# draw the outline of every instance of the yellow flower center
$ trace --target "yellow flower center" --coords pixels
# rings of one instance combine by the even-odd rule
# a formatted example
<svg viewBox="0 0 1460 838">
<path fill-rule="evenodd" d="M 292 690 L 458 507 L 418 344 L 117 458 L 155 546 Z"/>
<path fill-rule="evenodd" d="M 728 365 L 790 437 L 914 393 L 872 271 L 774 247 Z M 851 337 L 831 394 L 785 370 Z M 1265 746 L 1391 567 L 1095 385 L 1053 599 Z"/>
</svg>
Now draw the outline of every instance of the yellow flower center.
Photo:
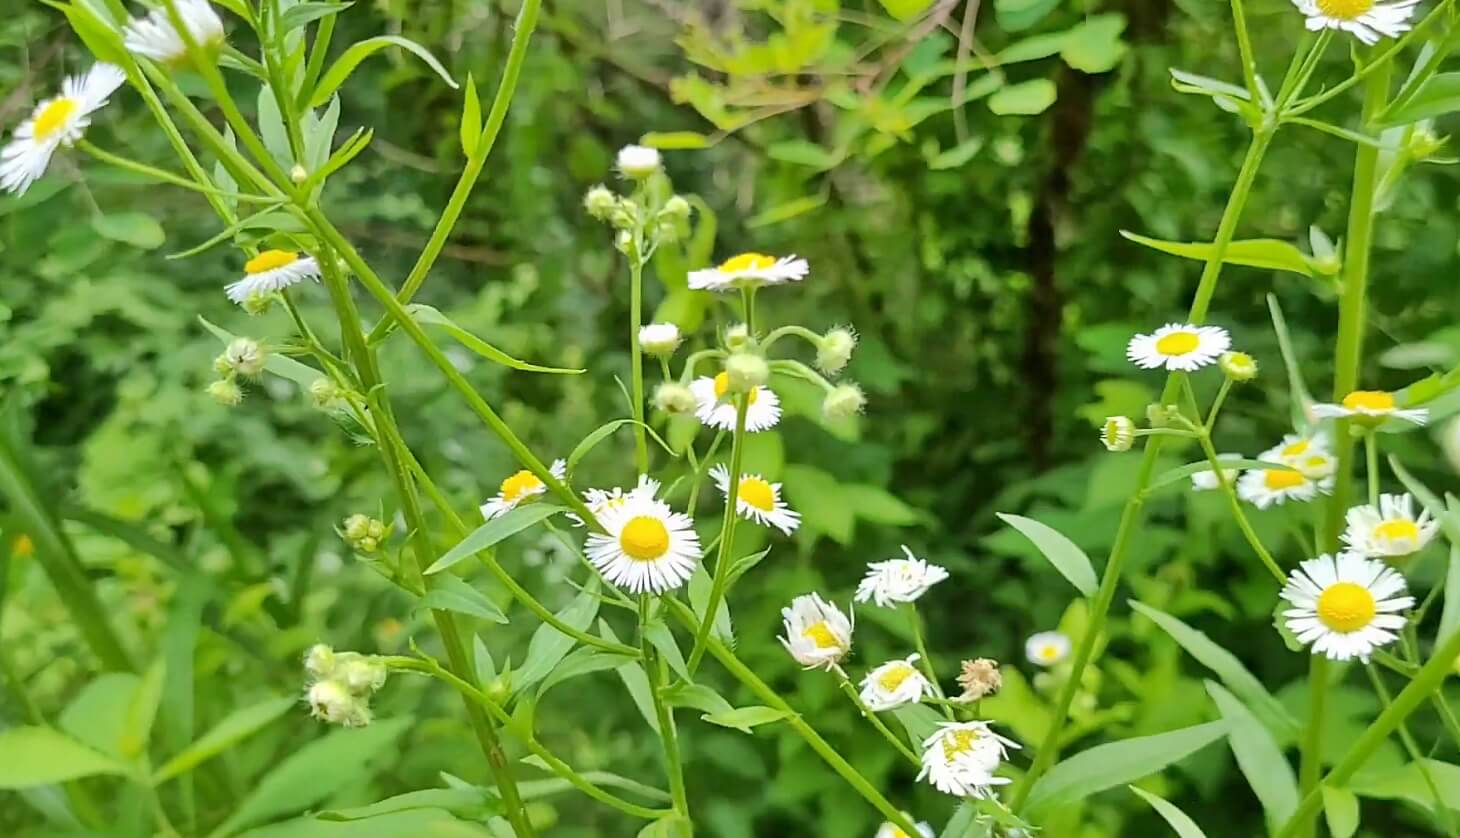
<svg viewBox="0 0 1460 838">
<path fill-rule="evenodd" d="M 245 271 L 249 274 L 256 274 L 286 266 L 296 261 L 299 257 L 297 253 L 274 249 L 261 252 L 258 256 L 249 260 L 245 265 Z"/>
<path fill-rule="evenodd" d="M 732 257 L 723 262 L 720 266 L 721 271 L 727 273 L 736 273 L 748 271 L 762 270 L 773 266 L 776 261 L 775 257 L 756 252 L 747 252 Z"/>
<path fill-rule="evenodd" d="M 1270 469 L 1264 471 L 1264 485 L 1271 490 L 1280 490 L 1298 487 L 1307 482 L 1307 478 L 1300 472 L 1289 470 Z"/>
<path fill-rule="evenodd" d="M 1316 609 L 1318 617 L 1323 624 L 1334 631 L 1346 633 L 1366 627 L 1376 614 L 1376 603 L 1371 593 L 1361 585 L 1351 582 L 1338 582 L 1326 588 L 1319 596 Z"/>
<path fill-rule="evenodd" d="M 729 386 L 728 373 L 722 371 L 715 376 L 714 381 L 714 391 L 717 399 L 723 399 L 729 391 Z M 748 404 L 752 405 L 756 403 L 759 387 L 753 387 L 748 394 Z"/>
<path fill-rule="evenodd" d="M 1302 454 L 1306 452 L 1310 446 L 1310 441 L 1306 439 L 1301 439 L 1281 449 L 1280 456 L 1287 457 L 1294 457 Z"/>
<path fill-rule="evenodd" d="M 945 760 L 950 762 L 960 755 L 972 751 L 975 743 L 980 737 L 979 731 L 970 729 L 958 729 L 945 735 L 942 742 Z"/>
<path fill-rule="evenodd" d="M 77 103 L 74 99 L 62 97 L 50 102 L 34 119 L 33 136 L 38 141 L 44 141 L 64 127 L 78 109 Z"/>
<path fill-rule="evenodd" d="M 1051 661 L 1059 658 L 1061 654 L 1061 650 L 1056 644 L 1045 644 L 1039 648 L 1037 654 L 1042 660 Z"/>
<path fill-rule="evenodd" d="M 1363 410 L 1382 412 L 1392 411 L 1395 407 L 1395 401 L 1393 395 L 1384 391 L 1355 391 L 1345 396 L 1342 401 L 1343 407 L 1356 411 Z"/>
<path fill-rule="evenodd" d="M 888 668 L 877 680 L 878 685 L 885 691 L 890 692 L 895 691 L 914 674 L 913 668 L 904 663 Z"/>
<path fill-rule="evenodd" d="M 773 511 L 775 507 L 775 493 L 768 482 L 760 478 L 742 476 L 739 484 L 737 493 L 738 499 L 763 512 Z"/>
<path fill-rule="evenodd" d="M 1393 541 L 1406 540 L 1417 541 L 1420 535 L 1418 526 L 1413 521 L 1402 519 L 1394 519 L 1382 522 L 1374 528 L 1373 535 L 1376 539 Z"/>
<path fill-rule="evenodd" d="M 502 481 L 499 491 L 503 499 L 508 502 L 515 502 L 528 493 L 542 488 L 544 484 L 536 475 L 527 470 L 521 470 Z"/>
<path fill-rule="evenodd" d="M 1156 341 L 1156 349 L 1160 354 L 1170 356 L 1178 356 L 1190 353 L 1199 347 L 1199 338 L 1195 333 L 1184 331 L 1178 331 L 1164 336 Z"/>
<path fill-rule="evenodd" d="M 669 549 L 669 533 L 663 522 L 657 518 L 648 516 L 639 516 L 630 520 L 623 528 L 619 537 L 620 545 L 624 553 L 634 559 L 642 561 L 651 561 L 661 558 Z"/>
<path fill-rule="evenodd" d="M 1317 0 L 1318 9 L 1327 17 L 1348 21 L 1354 21 L 1372 9 L 1375 0 Z"/>
<path fill-rule="evenodd" d="M 815 623 L 805 628 L 802 633 L 804 637 L 811 639 L 816 647 L 820 649 L 836 648 L 841 645 L 836 635 L 824 620 Z"/>
</svg>

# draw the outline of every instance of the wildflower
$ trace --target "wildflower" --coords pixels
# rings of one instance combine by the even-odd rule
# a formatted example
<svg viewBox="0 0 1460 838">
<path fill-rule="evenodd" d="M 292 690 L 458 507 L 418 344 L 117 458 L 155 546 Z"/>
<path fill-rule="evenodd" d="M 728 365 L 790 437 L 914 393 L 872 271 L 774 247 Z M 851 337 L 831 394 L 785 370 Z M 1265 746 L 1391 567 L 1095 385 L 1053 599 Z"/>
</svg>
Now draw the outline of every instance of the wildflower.
<svg viewBox="0 0 1460 838">
<path fill-rule="evenodd" d="M 263 371 L 267 357 L 267 351 L 257 342 L 247 337 L 240 337 L 231 341 L 215 363 L 215 368 L 221 373 L 233 372 L 249 377 L 256 377 Z"/>
<path fill-rule="evenodd" d="M 677 415 L 691 412 L 697 409 L 698 403 L 694 392 L 689 388 L 673 382 L 662 382 L 656 389 L 653 395 L 653 403 L 655 407 L 671 415 Z"/>
<path fill-rule="evenodd" d="M 545 493 L 547 489 L 545 484 L 534 472 L 524 469 L 516 472 L 500 482 L 498 494 L 479 507 L 484 519 L 489 520 L 505 514 L 524 502 Z M 566 474 L 566 463 L 563 459 L 553 460 L 548 472 L 559 481 L 565 480 Z"/>
<path fill-rule="evenodd" d="M 614 193 L 601 184 L 589 189 L 585 194 L 583 204 L 585 211 L 593 218 L 605 222 L 618 205 L 618 198 Z"/>
<path fill-rule="evenodd" d="M 914 653 L 903 660 L 890 661 L 872 669 L 862 681 L 861 700 L 871 711 L 883 711 L 907 704 L 920 702 L 924 696 L 932 693 L 931 685 L 923 674 L 914 665 L 920 656 Z"/>
<path fill-rule="evenodd" d="M 89 115 L 106 104 L 108 98 L 126 79 L 125 72 L 111 64 L 97 63 L 83 76 L 71 76 L 64 81 L 60 95 L 41 102 L 13 134 L 11 141 L 0 150 L 0 188 L 19 195 L 25 193 L 30 185 L 44 174 L 51 158 L 58 147 L 72 145 L 82 137 L 90 122 Z"/>
<path fill-rule="evenodd" d="M 1240 498 L 1262 509 L 1291 500 L 1302 502 L 1310 501 L 1319 494 L 1330 494 L 1334 485 L 1332 457 L 1326 449 L 1326 437 L 1319 435 L 1311 436 L 1287 435 L 1280 444 L 1259 455 L 1258 459 L 1285 465 L 1290 468 L 1255 469 L 1246 471 L 1237 481 L 1237 493 Z"/>
<path fill-rule="evenodd" d="M 735 393 L 749 393 L 752 389 L 765 385 L 770 378 L 770 369 L 764 358 L 752 352 L 733 352 L 724 364 L 728 391 Z"/>
<path fill-rule="evenodd" d="M 922 768 L 916 779 L 926 779 L 939 790 L 947 794 L 980 798 L 992 798 L 992 786 L 1007 784 L 1011 780 L 993 775 L 1007 755 L 1007 748 L 1018 748 L 1018 744 L 991 731 L 988 721 L 945 722 L 923 742 Z"/>
<path fill-rule="evenodd" d="M 632 495 L 638 495 L 653 499 L 661 487 L 660 481 L 641 474 L 636 487 L 626 492 L 620 486 L 606 489 L 588 488 L 583 494 L 585 503 L 596 518 L 607 510 L 621 506 Z M 570 512 L 566 516 L 577 526 L 582 526 L 583 522 L 577 514 Z"/>
<path fill-rule="evenodd" d="M 679 587 L 689 578 L 701 556 L 701 546 L 690 516 L 672 511 L 668 504 L 655 498 L 651 491 L 636 491 L 624 495 L 621 504 L 605 503 L 596 516 L 606 532 L 589 534 L 584 550 L 590 561 L 609 582 L 623 587 L 634 593 L 662 593 Z"/>
<path fill-rule="evenodd" d="M 883 822 L 873 838 L 914 838 L 895 824 L 888 822 Z M 916 822 L 918 838 L 935 838 L 935 833 L 931 825 L 926 822 Z"/>
<path fill-rule="evenodd" d="M 1230 351 L 1222 354 L 1218 360 L 1218 365 L 1225 375 L 1234 382 L 1241 383 L 1253 380 L 1258 375 L 1258 366 L 1255 360 L 1248 353 Z"/>
<path fill-rule="evenodd" d="M 1041 667 L 1053 667 L 1064 661 L 1071 651 L 1071 642 L 1068 636 L 1058 631 L 1044 631 L 1030 636 L 1026 641 L 1025 649 L 1027 660 Z"/>
<path fill-rule="evenodd" d="M 618 169 L 623 176 L 638 180 L 647 178 L 659 171 L 662 166 L 661 153 L 656 149 L 638 145 L 626 145 L 617 152 L 616 164 Z"/>
<path fill-rule="evenodd" d="M 1403 409 L 1397 407 L 1395 397 L 1391 392 L 1356 390 L 1345 396 L 1339 404 L 1315 404 L 1312 409 L 1315 417 L 1322 418 L 1351 418 L 1356 422 L 1367 427 L 1376 427 L 1391 418 L 1398 419 L 1418 425 L 1424 425 L 1428 420 L 1428 410 L 1423 408 Z"/>
<path fill-rule="evenodd" d="M 964 690 L 957 700 L 963 702 L 974 702 L 998 692 L 1002 685 L 1002 677 L 997 660 L 985 658 L 961 661 L 961 671 L 957 678 L 958 683 Z"/>
<path fill-rule="evenodd" d="M 942 567 L 915 556 L 907 546 L 903 545 L 904 558 L 869 563 L 867 573 L 859 584 L 855 596 L 857 602 L 873 601 L 877 606 L 894 608 L 896 604 L 915 602 L 934 585 L 948 578 L 948 572 Z"/>
<path fill-rule="evenodd" d="M 124 31 L 124 46 L 133 54 L 169 64 L 178 63 L 187 57 L 187 47 L 183 38 L 173 25 L 171 18 L 165 8 L 156 8 L 144 18 L 130 20 Z M 193 40 L 200 48 L 210 51 L 215 50 L 222 45 L 225 35 L 222 21 L 207 0 L 176 0 L 175 7 L 178 15 Z"/>
<path fill-rule="evenodd" d="M 849 383 L 840 385 L 832 389 L 824 398 L 822 406 L 823 414 L 826 418 L 835 420 L 851 418 L 861 413 L 866 406 L 866 397 L 860 387 Z"/>
<path fill-rule="evenodd" d="M 1212 363 L 1228 350 L 1231 342 L 1228 333 L 1220 327 L 1170 323 L 1149 334 L 1138 334 L 1131 339 L 1127 348 L 1127 358 L 1137 366 L 1146 369 L 1163 367 L 1171 371 L 1192 371 Z"/>
<path fill-rule="evenodd" d="M 692 208 L 688 201 L 679 195 L 673 195 L 666 202 L 660 212 L 661 216 L 674 221 L 683 222 L 688 221 L 692 213 Z"/>
<path fill-rule="evenodd" d="M 1128 451 L 1132 448 L 1135 436 L 1135 426 L 1132 420 L 1124 416 L 1111 416 L 1106 418 L 1102 426 L 1100 434 L 1101 440 L 1107 450 L 1113 452 L 1121 452 Z"/>
<path fill-rule="evenodd" d="M 1386 3 L 1373 0 L 1293 0 L 1294 4 L 1306 18 L 1305 25 L 1308 30 L 1335 29 L 1349 32 L 1366 45 L 1376 44 L 1382 37 L 1397 37 L 1411 28 L 1409 21 L 1419 0 L 1402 0 Z"/>
<path fill-rule="evenodd" d="M 771 483 L 758 474 L 741 473 L 737 489 L 736 511 L 741 517 L 755 521 L 764 526 L 773 526 L 789 536 L 799 525 L 801 516 L 783 502 L 780 483 Z M 718 464 L 711 469 L 710 474 L 720 492 L 728 497 L 730 475 L 723 465 Z"/>
<path fill-rule="evenodd" d="M 1426 508 L 1416 517 L 1413 512 L 1413 498 L 1408 494 L 1382 494 L 1377 505 L 1362 505 L 1349 508 L 1346 517 L 1347 527 L 1341 537 L 1350 550 L 1362 556 L 1379 557 L 1397 557 L 1409 555 L 1423 548 L 1434 536 L 1439 526 Z"/>
<path fill-rule="evenodd" d="M 737 419 L 737 408 L 725 398 L 731 391 L 727 372 L 721 372 L 713 378 L 701 377 L 691 383 L 690 388 L 697 401 L 697 415 L 702 424 L 708 427 L 725 430 L 734 430 Z M 774 391 L 765 386 L 758 386 L 749 390 L 745 397 L 747 401 L 745 429 L 749 432 L 756 432 L 772 428 L 778 423 L 781 413 L 779 400 Z"/>
<path fill-rule="evenodd" d="M 1240 468 L 1220 468 L 1221 481 L 1218 480 L 1218 474 L 1216 470 L 1206 470 L 1197 472 L 1191 475 L 1191 483 L 1194 491 L 1206 491 L 1218 489 L 1222 483 L 1230 485 L 1235 481 L 1240 473 Z M 1217 456 L 1218 463 L 1225 460 L 1242 460 L 1241 454 L 1224 453 Z"/>
<path fill-rule="evenodd" d="M 852 640 L 853 624 L 847 615 L 815 593 L 795 597 L 789 606 L 781 609 L 785 635 L 779 638 L 792 657 L 804 667 L 831 669 L 849 652 Z"/>
<path fill-rule="evenodd" d="M 1405 624 L 1405 617 L 1397 613 L 1413 606 L 1413 597 L 1405 595 L 1406 583 L 1401 575 L 1381 562 L 1348 552 L 1333 556 L 1325 554 L 1304 562 L 1291 572 L 1280 596 L 1294 606 L 1283 612 L 1287 627 L 1301 644 L 1311 645 L 1311 652 L 1341 661 L 1356 658 L 1366 662 L 1373 650 L 1392 642 Z"/>
<path fill-rule="evenodd" d="M 678 326 L 672 323 L 653 323 L 641 327 L 638 334 L 638 338 L 643 351 L 654 356 L 668 356 L 674 353 L 679 346 L 682 339 Z"/>
<path fill-rule="evenodd" d="M 232 379 L 221 379 L 210 384 L 207 389 L 208 395 L 221 405 L 231 407 L 240 404 L 243 398 L 243 393 L 241 389 Z"/>
<path fill-rule="evenodd" d="M 307 279 L 318 279 L 320 272 L 319 264 L 314 257 L 291 251 L 273 249 L 264 251 L 246 262 L 244 278 L 228 285 L 225 290 L 229 299 L 239 304 L 256 295 L 265 295 L 285 289 Z"/>
<path fill-rule="evenodd" d="M 339 724 L 349 727 L 363 726 L 369 723 L 371 716 L 366 700 L 353 694 L 347 687 L 333 679 L 317 681 L 308 687 L 306 697 L 313 716 L 322 721 L 333 724 Z"/>
<path fill-rule="evenodd" d="M 780 284 L 803 279 L 810 270 L 806 260 L 793 256 L 778 257 L 755 252 L 746 252 L 727 259 L 718 266 L 691 271 L 688 275 L 688 285 L 690 289 L 720 291 Z"/>
<path fill-rule="evenodd" d="M 828 375 L 834 376 L 847 366 L 857 343 L 857 335 L 852 329 L 845 327 L 835 327 L 822 336 L 818 345 L 815 363 L 818 369 Z"/>
</svg>

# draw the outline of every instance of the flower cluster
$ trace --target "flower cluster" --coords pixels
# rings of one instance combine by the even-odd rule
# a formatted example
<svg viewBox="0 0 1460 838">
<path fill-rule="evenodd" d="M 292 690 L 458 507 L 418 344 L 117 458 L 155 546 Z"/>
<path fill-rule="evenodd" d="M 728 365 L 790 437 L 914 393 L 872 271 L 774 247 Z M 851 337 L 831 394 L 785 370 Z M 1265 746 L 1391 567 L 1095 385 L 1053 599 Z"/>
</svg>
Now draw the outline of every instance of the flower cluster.
<svg viewBox="0 0 1460 838">
<path fill-rule="evenodd" d="M 372 718 L 368 700 L 385 684 L 388 673 L 385 663 L 378 658 L 353 652 L 336 652 L 327 645 L 317 644 L 308 651 L 304 662 L 309 681 L 305 695 L 313 717 L 329 723 L 353 727 L 368 725 Z"/>
<path fill-rule="evenodd" d="M 263 373 L 268 357 L 268 350 L 255 340 L 243 336 L 232 340 L 214 361 L 213 369 L 220 377 L 209 385 L 207 392 L 215 401 L 226 406 L 235 406 L 241 402 L 243 394 L 239 381 L 243 379 L 256 379 Z"/>
<path fill-rule="evenodd" d="M 337 533 L 353 549 L 359 553 L 368 555 L 376 552 L 389 536 L 390 528 L 382 521 L 360 513 L 348 516 L 337 529 Z"/>
</svg>

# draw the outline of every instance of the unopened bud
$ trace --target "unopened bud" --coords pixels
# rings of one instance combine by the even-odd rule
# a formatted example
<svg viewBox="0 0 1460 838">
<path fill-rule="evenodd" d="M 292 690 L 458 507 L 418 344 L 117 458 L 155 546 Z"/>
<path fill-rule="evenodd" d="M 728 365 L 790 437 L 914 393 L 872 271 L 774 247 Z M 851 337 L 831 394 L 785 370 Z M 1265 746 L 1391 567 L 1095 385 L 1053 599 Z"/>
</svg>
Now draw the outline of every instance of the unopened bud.
<svg viewBox="0 0 1460 838">
<path fill-rule="evenodd" d="M 673 382 L 666 382 L 659 385 L 654 392 L 653 399 L 654 406 L 667 414 L 676 415 L 690 413 L 696 409 L 697 401 L 692 391 L 688 388 Z"/>
<path fill-rule="evenodd" d="M 346 518 L 343 525 L 343 533 L 346 539 L 357 540 L 366 537 L 369 533 L 370 518 L 366 515 L 357 513 Z"/>
<path fill-rule="evenodd" d="M 336 656 L 332 648 L 325 644 L 316 644 L 309 649 L 305 657 L 305 667 L 307 672 L 316 679 L 328 679 L 334 674 L 336 662 Z"/>
<path fill-rule="evenodd" d="M 293 183 L 298 184 L 302 184 L 308 179 L 309 175 L 306 169 L 301 165 L 295 163 L 290 172 L 290 178 Z"/>
<path fill-rule="evenodd" d="M 636 258 L 636 248 L 633 235 L 627 230 L 620 230 L 615 239 L 615 247 L 620 252 L 631 258 Z"/>
<path fill-rule="evenodd" d="M 656 356 L 668 356 L 674 353 L 681 343 L 681 335 L 678 326 L 672 323 L 653 323 L 641 327 L 638 334 L 640 344 L 644 352 Z"/>
<path fill-rule="evenodd" d="M 371 656 L 349 653 L 349 657 L 343 660 L 337 669 L 335 679 L 342 683 L 356 696 L 367 696 L 383 686 L 387 678 L 388 670 L 383 662 Z"/>
<path fill-rule="evenodd" d="M 328 723 L 350 726 L 360 726 L 369 722 L 368 704 L 363 700 L 353 695 L 347 687 L 331 678 L 317 682 L 310 686 L 307 692 L 307 700 L 314 717 Z"/>
<path fill-rule="evenodd" d="M 1105 418 L 1100 434 L 1101 441 L 1109 452 L 1122 452 L 1130 450 L 1133 445 L 1135 434 L 1135 426 L 1132 420 L 1124 416 L 1113 416 Z"/>
<path fill-rule="evenodd" d="M 1436 134 L 1430 126 L 1426 124 L 1415 125 L 1410 135 L 1407 146 L 1408 153 L 1413 157 L 1420 160 L 1424 160 L 1432 157 L 1440 151 L 1448 141 L 1449 137 Z"/>
<path fill-rule="evenodd" d="M 628 199 L 620 199 L 609 213 L 608 220 L 613 227 L 622 231 L 629 231 L 638 225 L 639 206 L 633 201 Z"/>
<path fill-rule="evenodd" d="M 688 221 L 692 213 L 692 208 L 688 201 L 679 195 L 674 195 L 668 199 L 661 211 L 662 215 L 681 221 Z"/>
<path fill-rule="evenodd" d="M 830 329 L 821 339 L 816 356 L 816 367 L 828 375 L 835 375 L 845 368 L 850 359 L 857 342 L 857 337 L 853 331 L 844 327 Z"/>
<path fill-rule="evenodd" d="M 607 220 L 616 207 L 618 200 L 614 193 L 604 186 L 600 184 L 589 189 L 583 198 L 583 205 L 587 213 L 592 217 L 601 221 Z"/>
<path fill-rule="evenodd" d="M 629 145 L 622 148 L 617 154 L 616 163 L 618 170 L 625 176 L 633 179 L 641 180 L 649 177 L 661 169 L 662 161 L 660 152 L 656 149 L 638 145 Z"/>
<path fill-rule="evenodd" d="M 257 292 L 248 296 L 242 303 L 242 307 L 247 314 L 256 316 L 264 314 L 271 308 L 275 300 L 274 294 L 258 293 Z"/>
<path fill-rule="evenodd" d="M 866 406 L 866 398 L 861 388 L 854 384 L 842 384 L 832 389 L 824 398 L 822 407 L 824 415 L 830 419 L 846 419 L 861 413 Z"/>
<path fill-rule="evenodd" d="M 227 371 L 232 371 L 248 377 L 256 377 L 263 371 L 267 357 L 267 350 L 254 340 L 246 337 L 239 337 L 230 342 L 223 354 L 215 364 L 215 368 L 219 366 L 225 367 Z"/>
<path fill-rule="evenodd" d="M 310 383 L 309 390 L 309 397 L 317 409 L 327 410 L 337 406 L 343 395 L 343 391 L 330 379 L 321 377 Z"/>
<path fill-rule="evenodd" d="M 1247 353 L 1231 351 L 1221 355 L 1218 362 L 1221 369 L 1226 376 L 1234 382 L 1242 383 L 1253 380 L 1258 375 L 1258 366 L 1255 360 Z"/>
<path fill-rule="evenodd" d="M 229 379 L 221 379 L 210 384 L 207 389 L 207 394 L 219 404 L 230 407 L 238 405 L 243 400 L 243 392 L 236 383 Z"/>
<path fill-rule="evenodd" d="M 755 388 L 766 384 L 770 376 L 769 366 L 763 357 L 749 352 L 735 352 L 725 361 L 728 388 L 731 392 L 748 393 Z"/>
<path fill-rule="evenodd" d="M 729 326 L 725 331 L 724 338 L 725 347 L 733 351 L 743 350 L 750 345 L 750 339 L 747 325 L 742 323 Z"/>
</svg>

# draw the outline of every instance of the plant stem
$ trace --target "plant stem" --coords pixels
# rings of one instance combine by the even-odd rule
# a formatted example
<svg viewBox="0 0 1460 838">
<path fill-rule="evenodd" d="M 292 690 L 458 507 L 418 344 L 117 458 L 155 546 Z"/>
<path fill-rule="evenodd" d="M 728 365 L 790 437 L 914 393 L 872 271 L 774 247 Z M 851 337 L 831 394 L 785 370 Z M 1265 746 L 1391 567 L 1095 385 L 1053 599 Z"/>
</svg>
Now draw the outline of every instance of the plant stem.
<svg viewBox="0 0 1460 838">
<path fill-rule="evenodd" d="M 689 818 L 689 807 L 674 718 L 664 699 L 665 679 L 664 663 L 648 637 L 649 617 L 652 601 L 649 594 L 641 594 L 639 600 L 639 643 L 645 672 L 649 680 L 650 692 L 663 746 L 666 770 L 675 812 Z"/>
<path fill-rule="evenodd" d="M 902 739 L 895 735 L 863 701 L 856 687 L 840 667 L 836 667 L 835 671 L 839 678 L 840 687 L 857 708 L 860 714 L 869 721 L 890 744 L 906 759 L 915 766 L 921 766 L 921 760 Z"/>
<path fill-rule="evenodd" d="M 274 200 L 265 196 L 223 191 L 185 178 L 155 167 L 108 152 L 81 138 L 75 146 L 102 162 L 166 183 L 201 193 L 256 202 L 268 203 Z"/>
<path fill-rule="evenodd" d="M 631 286 L 631 307 L 630 330 L 632 417 L 637 421 L 633 424 L 637 470 L 639 475 L 648 474 L 648 453 L 646 431 L 644 423 L 645 401 L 644 391 L 643 354 L 638 334 L 642 324 L 642 286 L 643 262 L 640 256 L 640 237 L 636 232 L 633 252 L 629 254 Z"/>
<path fill-rule="evenodd" d="M 1231 6 L 1245 85 L 1254 103 L 1260 102 L 1259 91 L 1256 80 L 1256 63 L 1253 53 L 1244 10 L 1242 0 L 1231 0 Z"/>
<path fill-rule="evenodd" d="M 1229 502 L 1233 516 L 1246 540 L 1265 566 L 1281 585 L 1286 583 L 1287 577 L 1271 554 L 1262 543 L 1253 529 L 1230 482 L 1222 469 L 1222 465 L 1207 433 L 1198 434 L 1198 439 L 1218 481 L 1219 487 Z"/>
<path fill-rule="evenodd" d="M 732 449 L 724 515 L 711 589 L 702 622 L 695 634 L 695 639 L 687 666 L 691 675 L 695 672 L 704 655 L 718 608 L 724 594 L 731 557 L 735 527 L 738 519 L 738 495 L 742 466 L 746 418 L 750 398 L 749 394 L 739 394 L 736 398 L 736 424 L 732 438 Z"/>
<path fill-rule="evenodd" d="M 1406 724 L 1402 720 L 1396 728 L 1403 746 L 1411 761 L 1415 765 L 1431 795 L 1436 816 L 1450 838 L 1455 838 L 1455 826 L 1446 801 L 1442 796 L 1427 763 L 1425 756 L 1418 747 Z M 1392 703 L 1389 692 L 1375 666 L 1371 663 L 1364 666 L 1383 707 L 1388 708 Z"/>
<path fill-rule="evenodd" d="M 1380 482 L 1377 434 L 1373 429 L 1369 429 L 1365 434 L 1366 464 L 1366 475 L 1368 487 L 1368 503 L 1377 509 L 1379 508 Z"/>
<path fill-rule="evenodd" d="M 937 698 L 942 699 L 946 698 L 943 692 L 925 642 L 922 621 L 914 603 L 906 603 L 905 606 L 908 616 L 909 625 L 913 635 L 915 648 L 919 655 L 921 666 Z M 954 721 L 954 714 L 952 708 L 946 704 L 940 706 L 946 718 Z"/>
</svg>

